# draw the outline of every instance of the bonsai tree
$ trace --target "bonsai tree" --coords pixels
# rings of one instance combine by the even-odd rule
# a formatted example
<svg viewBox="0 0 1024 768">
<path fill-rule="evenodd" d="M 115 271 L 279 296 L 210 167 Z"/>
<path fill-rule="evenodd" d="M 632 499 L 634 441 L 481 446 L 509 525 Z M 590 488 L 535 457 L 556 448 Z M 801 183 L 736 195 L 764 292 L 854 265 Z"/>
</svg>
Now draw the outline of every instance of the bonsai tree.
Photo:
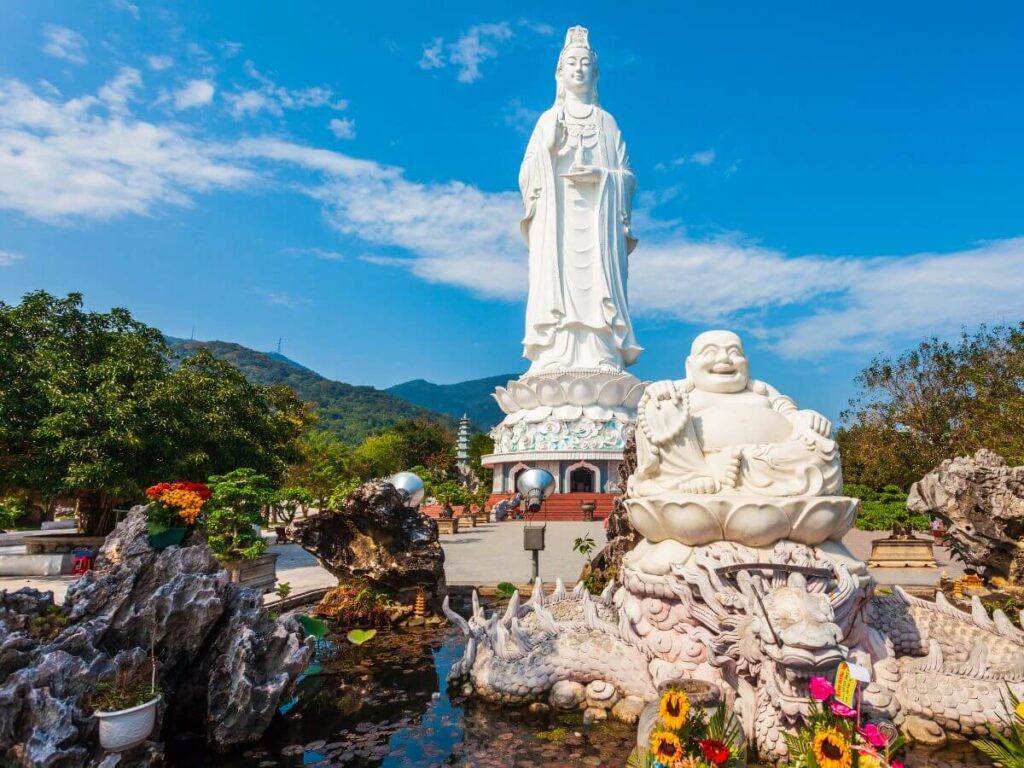
<svg viewBox="0 0 1024 768">
<path fill-rule="evenodd" d="M 271 500 L 271 504 L 278 518 L 286 524 L 291 523 L 300 507 L 307 508 L 314 502 L 314 496 L 305 488 L 296 486 L 289 486 L 281 489 L 274 493 Z"/>
<path fill-rule="evenodd" d="M 254 528 L 262 522 L 262 509 L 271 501 L 274 491 L 272 484 L 268 477 L 248 468 L 240 468 L 226 474 L 211 476 L 208 483 L 211 492 L 206 519 L 207 542 L 216 556 L 222 560 L 251 559 L 258 557 L 266 551 L 266 543 Z"/>
</svg>

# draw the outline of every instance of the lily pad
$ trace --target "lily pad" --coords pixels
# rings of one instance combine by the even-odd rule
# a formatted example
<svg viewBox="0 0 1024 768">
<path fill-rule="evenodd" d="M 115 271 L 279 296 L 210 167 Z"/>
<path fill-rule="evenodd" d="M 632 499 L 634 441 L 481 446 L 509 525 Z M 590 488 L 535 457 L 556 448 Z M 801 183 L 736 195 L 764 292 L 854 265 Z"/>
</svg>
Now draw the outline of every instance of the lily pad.
<svg viewBox="0 0 1024 768">
<path fill-rule="evenodd" d="M 348 632 L 347 637 L 348 640 L 355 645 L 359 646 L 372 639 L 377 633 L 377 629 L 370 629 L 366 630 L 358 629 L 353 629 Z"/>
<path fill-rule="evenodd" d="M 518 591 L 517 587 L 513 584 L 509 582 L 500 582 L 496 588 L 496 593 L 503 598 L 511 598 L 513 594 Z"/>
</svg>

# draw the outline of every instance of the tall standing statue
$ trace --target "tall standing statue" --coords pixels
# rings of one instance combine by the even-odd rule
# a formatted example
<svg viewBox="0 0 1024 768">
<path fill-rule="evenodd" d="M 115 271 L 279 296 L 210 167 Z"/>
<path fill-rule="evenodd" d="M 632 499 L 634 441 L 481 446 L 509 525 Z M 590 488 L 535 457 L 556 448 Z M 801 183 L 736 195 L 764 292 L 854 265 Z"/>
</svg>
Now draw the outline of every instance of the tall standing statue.
<svg viewBox="0 0 1024 768">
<path fill-rule="evenodd" d="M 618 372 L 635 362 L 642 349 L 634 337 L 627 301 L 628 257 L 637 243 L 630 230 L 631 205 L 636 183 L 621 134 L 613 116 L 601 108 L 598 98 L 598 61 L 584 27 L 571 27 L 556 66 L 556 97 L 554 105 L 540 116 L 532 134 L 520 169 L 519 182 L 525 209 L 520 228 L 529 250 L 529 291 L 523 353 L 531 362 L 529 374 L 572 369 L 597 369 Z"/>
</svg>

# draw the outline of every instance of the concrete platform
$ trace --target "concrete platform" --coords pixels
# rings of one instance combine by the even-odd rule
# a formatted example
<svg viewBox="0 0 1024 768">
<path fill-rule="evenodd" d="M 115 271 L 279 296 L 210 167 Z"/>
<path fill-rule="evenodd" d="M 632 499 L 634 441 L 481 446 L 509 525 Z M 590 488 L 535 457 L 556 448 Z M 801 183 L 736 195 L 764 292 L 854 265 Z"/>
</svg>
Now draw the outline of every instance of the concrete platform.
<svg viewBox="0 0 1024 768">
<path fill-rule="evenodd" d="M 441 542 L 446 558 L 447 583 L 454 585 L 491 586 L 503 581 L 522 583 L 528 581 L 531 571 L 530 554 L 522 549 L 524 522 L 507 521 L 502 523 L 481 523 L 476 528 L 443 537 Z M 590 534 L 599 548 L 606 541 L 602 522 L 549 522 L 546 536 L 547 549 L 540 556 L 541 575 L 546 582 L 561 577 L 567 584 L 575 582 L 585 561 L 584 557 L 572 550 L 574 539 Z M 294 543 L 270 547 L 270 551 L 278 553 L 277 580 L 290 583 L 289 605 L 298 596 L 336 585 L 336 578 L 318 564 L 313 556 Z M 953 579 L 963 574 L 963 564 L 951 561 L 949 549 L 935 546 L 937 568 L 882 568 L 869 570 L 880 585 L 922 588 L 935 587 L 943 571 Z M 15 590 L 25 586 L 54 591 L 56 599 L 61 603 L 74 576 L 13 576 L 0 579 L 0 589 Z M 867 561 L 873 540 L 889 536 L 887 531 L 866 532 L 853 530 L 844 537 L 844 542 L 854 555 Z M 264 603 L 271 604 L 280 601 L 275 593 L 264 596 Z"/>
</svg>

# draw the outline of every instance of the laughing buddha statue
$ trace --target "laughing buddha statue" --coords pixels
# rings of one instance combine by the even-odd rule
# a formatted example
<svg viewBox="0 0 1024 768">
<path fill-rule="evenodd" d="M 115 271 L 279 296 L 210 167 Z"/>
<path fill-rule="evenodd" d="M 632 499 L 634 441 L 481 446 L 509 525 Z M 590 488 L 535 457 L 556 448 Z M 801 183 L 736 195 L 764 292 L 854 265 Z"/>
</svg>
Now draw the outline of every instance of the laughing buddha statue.
<svg viewBox="0 0 1024 768">
<path fill-rule="evenodd" d="M 840 538 L 856 520 L 857 500 L 841 496 L 842 476 L 839 454 L 829 420 L 815 411 L 798 409 L 794 401 L 764 382 L 751 379 L 742 341 L 735 333 L 719 330 L 702 333 L 694 340 L 686 365 L 686 379 L 651 383 L 639 403 L 636 433 L 637 469 L 629 481 L 625 502 L 633 525 L 651 544 L 670 539 L 690 547 L 722 540 L 764 548 L 784 538 L 812 546 Z"/>
</svg>

